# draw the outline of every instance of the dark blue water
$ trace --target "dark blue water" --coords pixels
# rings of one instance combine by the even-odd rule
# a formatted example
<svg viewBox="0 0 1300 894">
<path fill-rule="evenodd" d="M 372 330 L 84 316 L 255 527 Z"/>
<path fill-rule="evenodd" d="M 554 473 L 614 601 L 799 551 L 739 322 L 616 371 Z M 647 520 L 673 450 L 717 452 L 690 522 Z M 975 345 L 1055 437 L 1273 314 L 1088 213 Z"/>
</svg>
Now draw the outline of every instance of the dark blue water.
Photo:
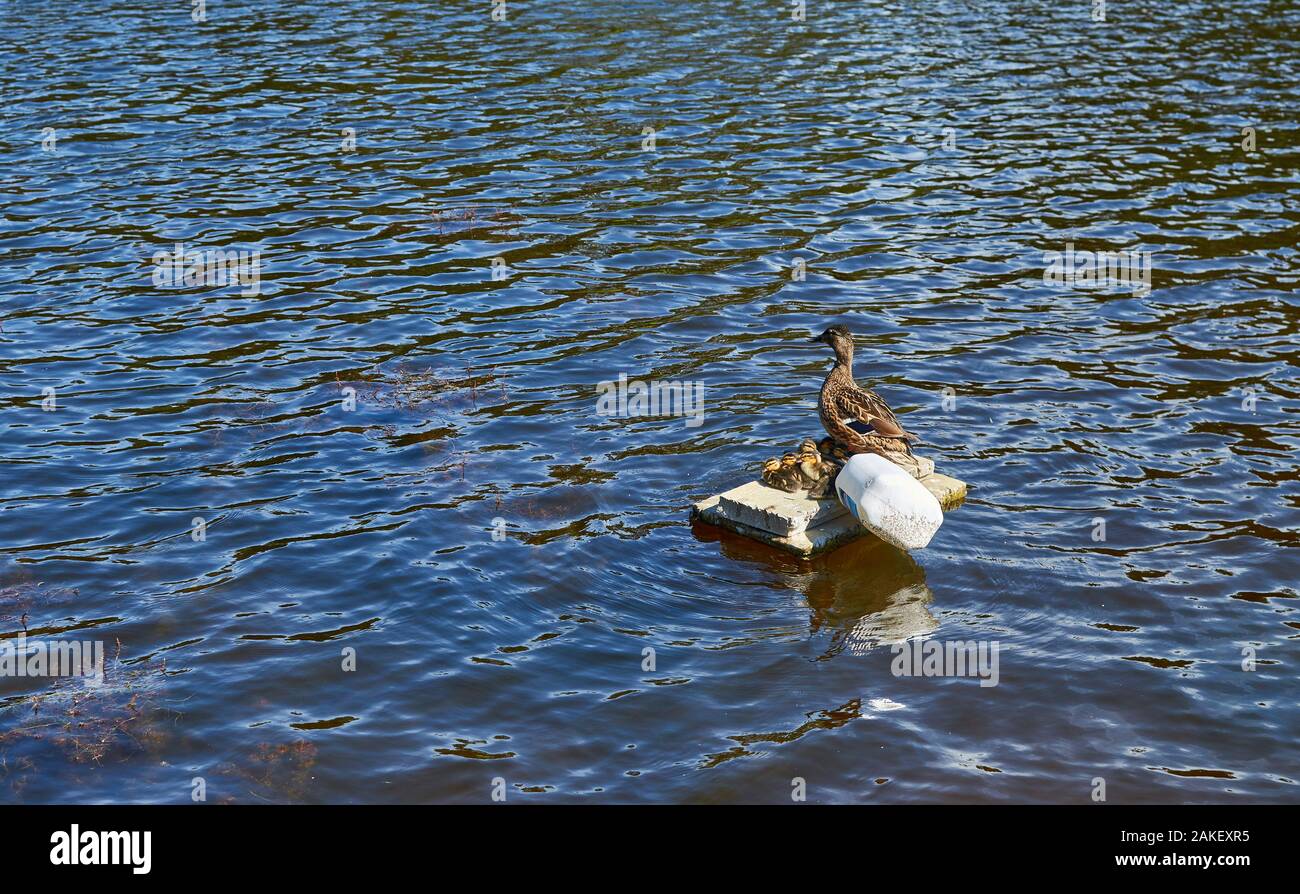
<svg viewBox="0 0 1300 894">
<path fill-rule="evenodd" d="M 1300 801 L 1296 484 L 1299 183 L 1297 9 L 1288 3 L 1111 3 L 1101 24 L 1086 3 L 810 3 L 803 23 L 781 4 L 509 3 L 502 23 L 489 5 L 209 3 L 200 24 L 185 3 L 0 3 L 4 162 L 0 166 L 0 638 L 104 641 L 110 658 L 106 682 L 0 677 L 0 801 L 189 802 L 201 777 L 208 802 L 488 802 L 497 778 L 511 802 L 789 802 L 796 777 L 812 802 L 1090 802 L 1101 778 L 1108 802 Z M 834 321 L 857 333 L 857 375 L 887 398 L 941 470 L 972 485 L 928 549 L 909 556 L 866 539 L 808 563 L 687 522 L 691 502 L 752 478 L 756 463 L 818 433 L 814 402 L 830 356 L 805 339 Z M 894 676 L 887 642 L 918 635 L 1001 644 L 1000 682 Z M 1044 251 L 1150 250 L 1151 294 L 1045 285 Z M 598 416 L 597 384 L 620 377 L 705 383 L 704 421 Z M 155 286 L 153 256 L 179 242 L 192 249 L 260 251 L 259 294 L 232 285 Z"/>
</svg>

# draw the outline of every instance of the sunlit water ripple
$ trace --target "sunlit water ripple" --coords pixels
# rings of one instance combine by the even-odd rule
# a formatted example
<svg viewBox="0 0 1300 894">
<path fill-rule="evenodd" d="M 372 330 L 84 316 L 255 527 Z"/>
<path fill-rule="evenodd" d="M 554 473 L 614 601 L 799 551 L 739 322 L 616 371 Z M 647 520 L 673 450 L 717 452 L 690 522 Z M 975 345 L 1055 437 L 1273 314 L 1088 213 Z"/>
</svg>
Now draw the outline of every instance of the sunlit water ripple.
<svg viewBox="0 0 1300 894">
<path fill-rule="evenodd" d="M 1111 3 L 1105 24 L 1083 3 L 811 3 L 805 24 L 777 4 L 511 3 L 501 24 L 488 5 L 209 3 L 204 24 L 183 4 L 80 3 L 0 4 L 5 163 L 0 168 L 0 368 L 7 400 L 0 421 L 0 635 L 103 639 L 118 659 L 100 693 L 50 692 L 30 678 L 0 680 L 0 801 L 189 801 L 196 776 L 212 801 L 487 801 L 499 776 L 513 801 L 787 802 L 799 777 L 812 801 L 1088 801 L 1100 776 L 1111 802 L 1300 800 L 1297 697 L 1297 251 L 1297 8 L 1287 3 Z M 757 462 L 816 432 L 813 401 L 828 358 L 805 339 L 832 320 L 858 333 L 858 377 L 879 387 L 944 471 L 972 483 L 970 498 L 914 558 L 864 541 L 804 563 L 688 523 L 690 502 L 746 480 Z M 1150 295 L 1045 286 L 1042 255 L 1067 244 L 1154 252 Z M 1000 682 L 893 676 L 889 640 L 918 633 L 1001 643 Z M 230 287 L 156 288 L 152 255 L 175 244 L 262 251 L 261 295 Z M 704 382 L 705 422 L 598 417 L 596 384 L 619 376 Z"/>
</svg>

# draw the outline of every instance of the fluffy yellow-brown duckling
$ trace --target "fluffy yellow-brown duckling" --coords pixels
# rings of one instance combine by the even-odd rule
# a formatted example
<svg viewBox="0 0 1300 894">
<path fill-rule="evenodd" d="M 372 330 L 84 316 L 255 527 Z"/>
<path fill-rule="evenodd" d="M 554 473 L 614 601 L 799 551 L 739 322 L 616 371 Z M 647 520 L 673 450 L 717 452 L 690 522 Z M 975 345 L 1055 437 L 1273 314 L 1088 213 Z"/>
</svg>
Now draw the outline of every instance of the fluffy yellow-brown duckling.
<svg viewBox="0 0 1300 894">
<path fill-rule="evenodd" d="M 838 467 L 824 459 L 814 443 L 810 448 L 803 449 L 798 458 L 798 466 L 804 487 L 811 497 L 821 497 L 827 494 L 838 471 Z"/>
<path fill-rule="evenodd" d="M 844 447 L 836 442 L 831 437 L 826 437 L 817 443 L 817 449 L 826 460 L 835 462 L 841 466 L 849 459 L 850 455 Z"/>
<path fill-rule="evenodd" d="M 805 489 L 806 485 L 799 467 L 799 456 L 797 452 L 786 453 L 781 459 L 782 474 L 788 478 L 790 483 L 787 492 L 795 493 Z"/>
<path fill-rule="evenodd" d="M 762 464 L 761 473 L 760 477 L 763 483 L 774 486 L 773 482 L 778 473 L 781 471 L 781 463 L 779 459 L 775 458 L 766 459 Z"/>
<path fill-rule="evenodd" d="M 792 463 L 787 465 L 783 460 L 773 458 L 766 460 L 763 464 L 761 479 L 766 485 L 788 493 L 794 492 L 801 488 L 797 467 Z"/>
</svg>

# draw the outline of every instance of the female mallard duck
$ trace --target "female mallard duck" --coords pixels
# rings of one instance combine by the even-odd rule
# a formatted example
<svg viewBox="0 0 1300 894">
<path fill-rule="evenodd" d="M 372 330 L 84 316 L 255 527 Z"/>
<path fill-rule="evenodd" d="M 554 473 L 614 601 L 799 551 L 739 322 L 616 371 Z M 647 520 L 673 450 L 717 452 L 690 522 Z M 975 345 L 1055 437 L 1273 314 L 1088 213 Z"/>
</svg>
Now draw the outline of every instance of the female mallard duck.
<svg viewBox="0 0 1300 894">
<path fill-rule="evenodd" d="M 847 327 L 836 324 L 811 339 L 829 345 L 835 353 L 836 362 L 822 386 L 819 402 L 819 416 L 827 433 L 851 454 L 874 453 L 890 458 L 890 454 L 912 453 L 908 442 L 920 439 L 904 430 L 887 404 L 875 393 L 858 385 L 852 375 L 853 341 Z"/>
</svg>

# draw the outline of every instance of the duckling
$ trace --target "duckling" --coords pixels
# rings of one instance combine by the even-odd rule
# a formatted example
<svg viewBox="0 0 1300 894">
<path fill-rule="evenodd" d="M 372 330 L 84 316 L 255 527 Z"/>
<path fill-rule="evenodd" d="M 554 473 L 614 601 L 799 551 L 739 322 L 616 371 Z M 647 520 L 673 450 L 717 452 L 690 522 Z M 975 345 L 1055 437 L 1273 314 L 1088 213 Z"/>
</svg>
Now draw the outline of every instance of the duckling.
<svg viewBox="0 0 1300 894">
<path fill-rule="evenodd" d="M 760 480 L 769 486 L 775 486 L 774 482 L 778 474 L 781 470 L 781 464 L 779 459 L 775 458 L 770 458 L 762 462 Z"/>
<path fill-rule="evenodd" d="M 790 493 L 800 488 L 796 475 L 792 473 L 793 466 L 786 466 L 781 459 L 772 458 L 767 460 L 763 463 L 761 479 L 763 483 L 770 487 Z"/>
<path fill-rule="evenodd" d="M 836 471 L 844 465 L 850 457 L 848 452 L 831 438 L 827 436 L 817 443 L 817 449 L 825 460 L 836 467 Z"/>
<path fill-rule="evenodd" d="M 820 478 L 821 465 L 823 461 L 819 451 L 803 446 L 797 456 L 800 472 L 809 483 L 814 482 Z"/>
<path fill-rule="evenodd" d="M 799 454 L 791 452 L 782 456 L 781 461 L 783 475 L 788 477 L 790 484 L 787 492 L 796 493 L 805 489 L 805 482 L 801 474 L 799 466 Z"/>
<path fill-rule="evenodd" d="M 811 449 L 804 449 L 799 456 L 799 470 L 806 489 L 811 497 L 821 497 L 826 495 L 835 476 L 831 473 L 839 471 L 823 458 L 814 443 Z"/>
<path fill-rule="evenodd" d="M 853 341 L 848 329 L 839 324 L 829 327 L 811 340 L 829 345 L 835 353 L 836 363 L 822 385 L 819 402 L 819 416 L 826 431 L 836 442 L 845 446 L 850 454 L 874 452 L 890 459 L 890 454 L 912 453 L 909 441 L 920 440 L 904 429 L 886 402 L 873 392 L 856 384 L 852 373 Z"/>
</svg>

